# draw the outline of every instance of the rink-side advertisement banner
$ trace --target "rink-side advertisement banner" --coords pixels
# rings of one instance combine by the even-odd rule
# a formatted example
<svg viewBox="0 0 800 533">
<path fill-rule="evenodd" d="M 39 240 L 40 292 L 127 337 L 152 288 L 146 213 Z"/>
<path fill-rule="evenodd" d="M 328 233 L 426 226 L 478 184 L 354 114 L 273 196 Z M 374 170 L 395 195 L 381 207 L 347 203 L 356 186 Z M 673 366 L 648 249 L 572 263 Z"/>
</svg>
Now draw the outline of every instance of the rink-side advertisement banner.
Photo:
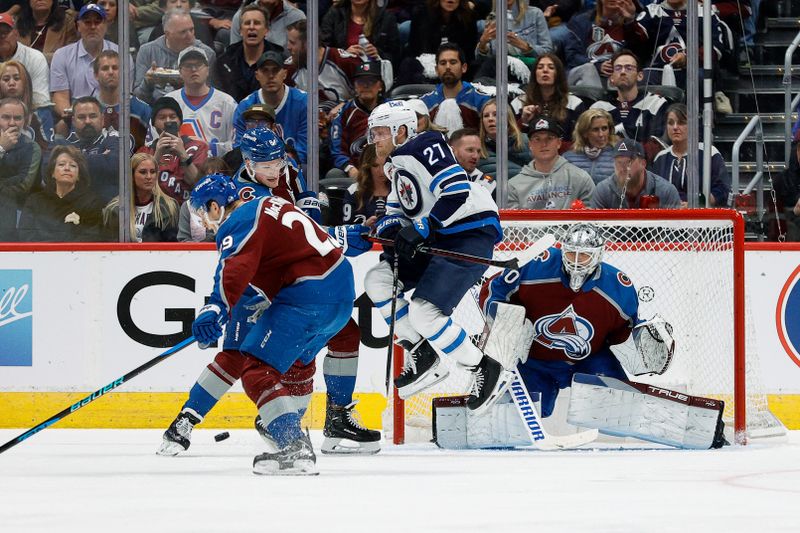
<svg viewBox="0 0 800 533">
<path fill-rule="evenodd" d="M 190 334 L 192 320 L 210 291 L 218 254 L 212 250 L 93 251 L 3 252 L 0 267 L 0 427 L 25 427 L 44 414 L 46 418 L 83 393 L 93 390 L 158 355 Z M 746 252 L 746 279 L 750 309 L 756 332 L 764 385 L 777 414 L 795 411 L 800 393 L 800 251 L 781 252 L 762 250 Z M 141 375 L 104 400 L 84 409 L 91 414 L 75 413 L 75 420 L 64 425 L 102 427 L 120 425 L 119 416 L 126 416 L 128 427 L 161 427 L 173 417 L 198 375 L 216 352 L 191 346 Z M 363 292 L 363 275 L 377 260 L 378 252 L 370 252 L 353 260 L 357 295 L 353 315 L 361 327 L 362 338 L 357 385 L 366 424 L 379 426 L 379 413 L 385 402 L 383 394 L 388 328 Z M 216 411 L 216 424 L 250 427 L 254 412 L 238 384 Z M 311 417 L 323 417 L 323 402 L 314 401 Z M 315 387 L 324 391 L 320 362 Z"/>
</svg>

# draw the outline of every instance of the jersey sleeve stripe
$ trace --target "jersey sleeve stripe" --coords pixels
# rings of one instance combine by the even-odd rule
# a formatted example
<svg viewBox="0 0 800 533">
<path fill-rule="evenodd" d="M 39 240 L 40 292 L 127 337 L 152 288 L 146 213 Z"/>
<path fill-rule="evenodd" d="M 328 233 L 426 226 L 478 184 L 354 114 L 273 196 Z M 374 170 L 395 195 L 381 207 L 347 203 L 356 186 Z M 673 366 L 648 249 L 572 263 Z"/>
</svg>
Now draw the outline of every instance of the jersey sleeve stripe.
<svg viewBox="0 0 800 533">
<path fill-rule="evenodd" d="M 448 167 L 437 173 L 433 178 L 429 186 L 429 190 L 433 193 L 436 188 L 441 182 L 447 178 L 455 175 L 459 173 L 464 173 L 463 169 L 460 165 L 456 164 Z"/>
<path fill-rule="evenodd" d="M 455 192 L 465 191 L 469 191 L 470 187 L 469 183 L 457 183 L 447 187 L 447 188 L 442 190 L 442 194 L 451 194 Z"/>
<path fill-rule="evenodd" d="M 454 176 L 449 178 L 440 184 L 441 189 L 443 190 L 454 184 L 459 183 L 470 184 L 469 177 L 465 174 L 458 176 Z"/>
</svg>

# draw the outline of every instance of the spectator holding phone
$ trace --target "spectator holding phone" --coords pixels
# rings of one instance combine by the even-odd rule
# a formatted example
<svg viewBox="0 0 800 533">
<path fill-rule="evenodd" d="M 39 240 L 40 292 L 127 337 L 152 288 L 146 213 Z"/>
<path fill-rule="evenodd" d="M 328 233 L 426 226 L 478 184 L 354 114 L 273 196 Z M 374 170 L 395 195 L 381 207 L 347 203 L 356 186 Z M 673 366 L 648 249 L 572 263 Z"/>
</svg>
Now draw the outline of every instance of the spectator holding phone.
<svg viewBox="0 0 800 533">
<path fill-rule="evenodd" d="M 170 97 L 161 97 L 153 103 L 151 123 L 158 135 L 156 139 L 138 151 L 154 155 L 158 163 L 159 184 L 164 192 L 181 204 L 187 200 L 194 185 L 200 176 L 199 169 L 208 157 L 208 145 L 199 139 L 179 134 L 182 121 L 182 110 L 177 101 Z"/>
</svg>

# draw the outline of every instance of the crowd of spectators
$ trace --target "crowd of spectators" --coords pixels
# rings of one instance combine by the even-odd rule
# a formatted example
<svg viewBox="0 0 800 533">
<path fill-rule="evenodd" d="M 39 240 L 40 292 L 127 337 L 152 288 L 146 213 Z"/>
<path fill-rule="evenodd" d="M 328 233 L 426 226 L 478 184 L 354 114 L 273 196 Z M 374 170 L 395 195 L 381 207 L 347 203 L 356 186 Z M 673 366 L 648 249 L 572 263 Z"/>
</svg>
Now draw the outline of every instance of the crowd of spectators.
<svg viewBox="0 0 800 533">
<path fill-rule="evenodd" d="M 436 129 L 446 135 L 457 158 L 472 178 L 495 194 L 498 158 L 508 161 L 508 207 L 534 209 L 674 207 L 686 206 L 687 114 L 684 103 L 653 90 L 653 84 L 685 84 L 685 0 L 507 0 L 507 34 L 499 37 L 493 0 L 337 0 L 320 2 L 318 65 L 310 68 L 306 61 L 306 3 L 283 0 L 132 0 L 128 12 L 119 12 L 116 0 L 0 0 L 0 205 L 0 239 L 10 241 L 117 240 L 120 206 L 128 206 L 130 235 L 137 241 L 207 240 L 208 236 L 184 205 L 197 179 L 209 171 L 236 172 L 242 160 L 237 144 L 247 129 L 267 126 L 280 135 L 296 164 L 305 170 L 308 157 L 307 90 L 310 75 L 319 81 L 320 179 L 347 183 L 343 211 L 330 214 L 332 221 L 364 221 L 382 212 L 390 186 L 374 151 L 366 143 L 367 116 L 374 107 L 390 98 L 404 98 L 418 115 L 419 130 Z M 721 154 L 712 146 L 711 206 L 728 206 L 731 185 Z M 498 37 L 507 40 L 511 81 L 508 103 L 495 99 L 494 76 Z M 714 17 L 714 52 L 721 65 L 739 51 L 721 10 Z M 131 154 L 119 154 L 119 96 L 129 99 Z M 119 198 L 119 157 L 131 160 L 131 197 Z M 795 217 L 800 216 L 796 178 L 787 172 L 785 196 Z M 130 23 L 130 50 L 118 50 L 117 27 Z M 120 88 L 120 70 L 129 68 L 131 89 Z M 497 154 L 497 134 L 507 135 L 507 154 Z M 507 114 L 508 131 L 497 133 L 498 112 Z"/>
</svg>

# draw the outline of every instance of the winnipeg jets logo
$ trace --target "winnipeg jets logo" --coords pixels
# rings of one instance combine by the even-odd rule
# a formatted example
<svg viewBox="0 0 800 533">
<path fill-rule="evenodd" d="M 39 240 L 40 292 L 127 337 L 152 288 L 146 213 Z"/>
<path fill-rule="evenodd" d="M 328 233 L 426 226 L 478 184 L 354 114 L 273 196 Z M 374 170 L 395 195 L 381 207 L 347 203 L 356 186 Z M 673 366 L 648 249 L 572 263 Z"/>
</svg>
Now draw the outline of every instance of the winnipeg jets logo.
<svg viewBox="0 0 800 533">
<path fill-rule="evenodd" d="M 591 352 L 591 341 L 594 335 L 594 328 L 590 322 L 576 313 L 571 305 L 561 313 L 542 316 L 534 323 L 535 341 L 551 350 L 562 350 L 567 357 L 576 360 L 585 359 Z"/>
<path fill-rule="evenodd" d="M 421 193 L 417 181 L 407 172 L 402 169 L 397 168 L 395 172 L 395 179 L 394 183 L 397 196 L 400 203 L 404 211 L 407 215 L 414 216 L 422 209 Z"/>
</svg>

